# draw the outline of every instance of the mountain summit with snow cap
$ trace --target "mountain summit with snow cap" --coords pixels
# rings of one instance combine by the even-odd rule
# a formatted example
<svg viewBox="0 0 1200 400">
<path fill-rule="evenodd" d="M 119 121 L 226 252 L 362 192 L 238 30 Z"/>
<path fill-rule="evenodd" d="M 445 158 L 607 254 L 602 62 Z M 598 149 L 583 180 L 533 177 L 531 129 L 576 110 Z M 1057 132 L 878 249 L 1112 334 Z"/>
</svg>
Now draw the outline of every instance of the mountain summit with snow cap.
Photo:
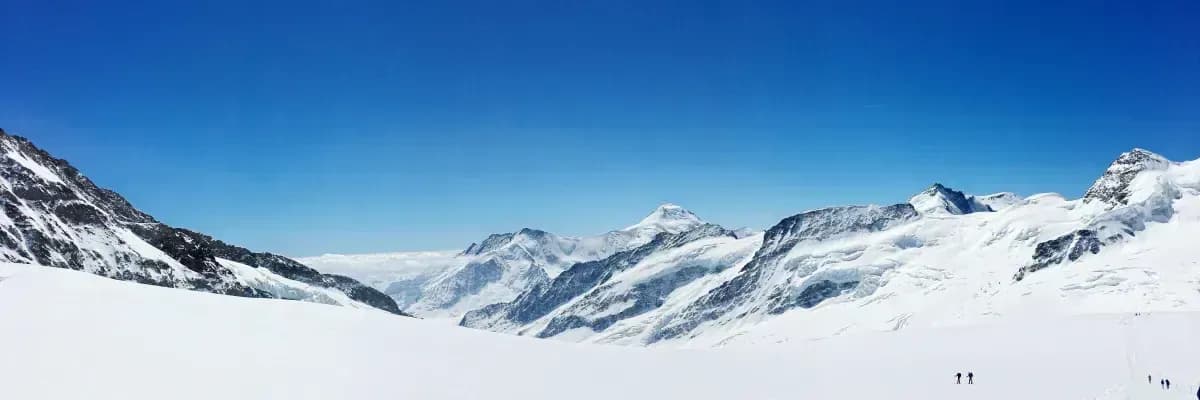
<svg viewBox="0 0 1200 400">
<path fill-rule="evenodd" d="M 676 233 L 691 229 L 704 224 L 705 222 L 692 212 L 678 205 L 671 203 L 663 203 L 639 222 L 624 229 L 625 231 L 644 230 L 653 230 L 663 232 Z"/>
<path fill-rule="evenodd" d="M 959 215 L 977 212 L 988 212 L 993 211 L 989 206 L 979 201 L 973 196 L 966 195 L 962 192 L 951 189 L 939 183 L 935 183 L 931 187 L 911 198 L 909 202 L 920 214 L 944 214 Z"/>
<path fill-rule="evenodd" d="M 1133 150 L 1123 153 L 1111 163 L 1102 176 L 1094 182 L 1084 195 L 1084 199 L 1090 201 L 1100 201 L 1118 205 L 1128 204 L 1129 193 L 1129 185 L 1138 174 L 1144 171 L 1163 170 L 1167 169 L 1173 162 L 1162 156 L 1147 150 L 1135 147 Z"/>
</svg>

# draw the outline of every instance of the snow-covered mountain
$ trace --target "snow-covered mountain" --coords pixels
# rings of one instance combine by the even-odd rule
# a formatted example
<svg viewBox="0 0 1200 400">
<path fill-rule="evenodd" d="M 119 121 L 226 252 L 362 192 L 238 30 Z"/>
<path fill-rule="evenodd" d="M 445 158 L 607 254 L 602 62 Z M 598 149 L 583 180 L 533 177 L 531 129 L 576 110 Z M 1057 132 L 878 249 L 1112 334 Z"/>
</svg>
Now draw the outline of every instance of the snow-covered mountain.
<svg viewBox="0 0 1200 400">
<path fill-rule="evenodd" d="M 959 191 L 948 188 L 939 183 L 935 184 L 923 192 L 910 198 L 909 202 L 920 214 L 951 214 L 958 215 L 979 212 L 986 212 L 995 211 L 988 203 L 994 203 L 1001 207 L 1008 202 L 1011 194 L 1005 193 L 989 195 L 982 199 L 974 196 L 968 196 Z"/>
<path fill-rule="evenodd" d="M 692 212 L 673 204 L 662 204 L 638 223 L 622 229 L 585 237 L 562 236 L 535 229 L 525 228 L 515 232 L 490 235 L 480 242 L 468 245 L 466 249 L 451 258 L 445 256 L 421 259 L 417 253 L 394 253 L 390 255 L 328 255 L 298 259 L 306 264 L 351 275 L 367 281 L 375 287 L 389 294 L 409 312 L 422 317 L 459 319 L 466 312 L 493 304 L 511 301 L 524 292 L 540 284 L 549 282 L 573 264 L 606 258 L 616 253 L 638 247 L 650 242 L 660 233 L 682 233 L 703 225 L 703 221 Z M 368 260 L 382 260 L 390 258 L 397 262 L 373 262 Z"/>
<path fill-rule="evenodd" d="M 985 321 L 1009 315 L 1071 314 L 1200 308 L 1200 250 L 1184 244 L 1200 230 L 1200 161 L 1174 163 L 1141 148 L 1121 155 L 1081 200 L 1068 200 L 1056 194 L 1040 194 L 1024 199 L 1009 192 L 976 197 L 936 184 L 901 204 L 886 206 L 850 206 L 813 210 L 789 217 L 757 236 L 739 237 L 711 224 L 655 239 L 646 245 L 602 259 L 571 265 L 558 277 L 533 287 L 510 302 L 490 305 L 464 315 L 463 326 L 564 340 L 607 343 L 705 346 L 801 337 L 819 338 L 856 332 L 896 330 L 911 326 L 943 326 Z"/>
<path fill-rule="evenodd" d="M 57 159 L 25 139 L 0 131 L 0 233 L 0 260 L 36 264 L 84 271 L 113 278 L 149 284 L 248 297 L 282 298 L 358 307 L 375 307 L 395 313 L 401 313 L 392 298 L 347 276 L 324 274 L 288 258 L 268 253 L 254 252 L 187 229 L 171 227 L 136 209 L 117 193 L 99 187 L 64 160 Z"/>
<path fill-rule="evenodd" d="M 408 310 L 434 317 L 451 318 L 468 327 L 570 341 L 641 345 L 706 346 L 825 337 L 862 332 L 967 324 L 1024 316 L 1200 309 L 1200 249 L 1187 243 L 1200 229 L 1200 161 L 1174 162 L 1140 148 L 1120 155 L 1081 199 L 1070 200 L 1056 194 L 1036 194 L 1025 198 L 1009 192 L 973 196 L 936 183 L 903 203 L 886 206 L 841 206 L 808 211 L 784 219 L 764 231 L 733 231 L 702 221 L 678 206 L 664 205 L 636 225 L 590 238 L 567 238 L 532 230 L 491 236 L 421 276 L 419 285 L 379 281 L 376 287 L 403 286 L 421 292 Z"/>
</svg>

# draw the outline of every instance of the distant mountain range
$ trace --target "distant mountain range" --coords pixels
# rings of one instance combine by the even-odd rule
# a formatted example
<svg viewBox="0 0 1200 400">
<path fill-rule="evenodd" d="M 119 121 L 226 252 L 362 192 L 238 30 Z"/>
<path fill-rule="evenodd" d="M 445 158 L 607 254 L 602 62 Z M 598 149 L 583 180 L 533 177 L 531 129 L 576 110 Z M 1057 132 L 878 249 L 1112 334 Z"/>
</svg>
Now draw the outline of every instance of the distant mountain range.
<svg viewBox="0 0 1200 400">
<path fill-rule="evenodd" d="M 169 226 L 132 206 L 117 193 L 98 187 L 79 171 L 20 137 L 0 132 L 0 261 L 46 265 L 148 284 L 245 297 L 277 298 L 384 310 L 398 314 L 450 320 L 462 326 L 559 340 L 619 344 L 700 346 L 834 336 L 848 333 L 975 323 L 1022 316 L 1200 309 L 1200 247 L 1192 245 L 1200 227 L 1200 161 L 1174 162 L 1143 148 L 1121 154 L 1080 199 L 1068 200 L 1054 193 L 1022 197 L 1012 193 L 972 195 L 936 183 L 901 204 L 828 207 L 792 215 L 763 231 L 720 227 L 675 204 L 663 204 L 634 225 L 592 236 L 570 237 L 531 228 L 491 235 L 458 251 L 323 256 L 297 259 L 248 250 L 190 230 Z"/>
<path fill-rule="evenodd" d="M 1200 250 L 1187 243 L 1200 231 L 1200 161 L 1173 162 L 1141 148 L 1121 154 L 1080 199 L 1068 200 L 1057 194 L 1038 194 L 1024 198 L 1012 193 L 969 195 L 937 183 L 901 204 L 829 207 L 790 216 L 764 231 L 734 230 L 707 223 L 683 207 L 667 203 L 633 226 L 590 237 L 565 237 L 534 229 L 492 235 L 460 252 L 397 253 L 373 255 L 330 255 L 299 259 L 306 264 L 358 277 L 393 297 L 404 310 L 428 318 L 451 318 L 466 327 L 572 341 L 642 345 L 666 343 L 707 346 L 740 341 L 768 341 L 775 337 L 825 337 L 849 333 L 971 323 L 1048 313 L 1076 314 L 1200 308 Z"/>
</svg>

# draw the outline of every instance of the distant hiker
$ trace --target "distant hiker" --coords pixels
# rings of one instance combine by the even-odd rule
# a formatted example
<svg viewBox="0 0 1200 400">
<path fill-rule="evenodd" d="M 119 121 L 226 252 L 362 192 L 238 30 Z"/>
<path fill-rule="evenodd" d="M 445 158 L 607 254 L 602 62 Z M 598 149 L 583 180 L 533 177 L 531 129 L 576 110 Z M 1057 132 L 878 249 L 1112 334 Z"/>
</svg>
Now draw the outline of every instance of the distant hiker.
<svg viewBox="0 0 1200 400">
<path fill-rule="evenodd" d="M 968 378 L 968 384 L 973 384 L 973 372 L 968 372 L 967 376 Z"/>
<path fill-rule="evenodd" d="M 960 372 L 959 372 L 955 374 L 956 380 L 956 384 L 961 384 L 962 373 Z"/>
<path fill-rule="evenodd" d="M 1165 380 L 1161 379 L 1160 380 L 1160 386 L 1165 389 Z"/>
<path fill-rule="evenodd" d="M 1152 383 L 1152 380 L 1151 375 L 1148 375 L 1148 383 Z"/>
<path fill-rule="evenodd" d="M 1169 390 L 1171 385 L 1169 379 L 1166 379 L 1165 382 L 1165 386 L 1167 390 Z"/>
</svg>

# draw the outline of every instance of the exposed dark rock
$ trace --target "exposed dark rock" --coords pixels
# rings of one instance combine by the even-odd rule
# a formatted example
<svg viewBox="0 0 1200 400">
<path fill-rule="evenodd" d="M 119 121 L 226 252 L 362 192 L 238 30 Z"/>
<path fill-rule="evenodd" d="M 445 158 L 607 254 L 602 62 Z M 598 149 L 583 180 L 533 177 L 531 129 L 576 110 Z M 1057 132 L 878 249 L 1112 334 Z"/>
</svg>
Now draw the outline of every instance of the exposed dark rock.
<svg viewBox="0 0 1200 400">
<path fill-rule="evenodd" d="M 840 282 L 841 283 L 828 280 L 820 280 L 808 286 L 795 297 L 780 297 L 777 304 L 768 311 L 773 314 L 779 314 L 796 307 L 806 308 L 810 308 L 814 307 L 827 299 L 839 296 L 846 291 L 857 287 L 858 281 Z"/>
<path fill-rule="evenodd" d="M 80 203 L 68 203 L 59 205 L 54 208 L 55 215 L 67 222 L 79 225 L 101 225 L 106 221 L 104 215 L 96 208 L 86 204 Z"/>
<path fill-rule="evenodd" d="M 1130 182 L 1142 171 L 1166 168 L 1170 163 L 1166 158 L 1143 149 L 1135 149 L 1122 154 L 1111 164 L 1105 172 L 1087 191 L 1084 196 L 1085 200 L 1101 201 L 1116 205 L 1123 205 L 1128 204 Z"/>
<path fill-rule="evenodd" d="M 136 209 L 117 193 L 97 186 L 67 162 L 52 156 L 21 137 L 9 135 L 0 131 L 0 146 L 18 158 L 0 157 L 0 175 L 11 184 L 10 190 L 0 190 L 0 209 L 14 224 L 0 231 L 0 245 L 12 251 L 4 258 L 17 262 L 32 262 L 48 266 L 83 270 L 115 278 L 162 286 L 175 287 L 241 296 L 272 297 L 271 293 L 248 287 L 237 280 L 233 272 L 218 263 L 216 258 L 225 258 L 259 268 L 265 268 L 283 277 L 318 286 L 340 290 L 351 298 L 394 313 L 401 313 L 389 297 L 350 278 L 334 275 L 325 275 L 287 258 L 267 253 L 255 253 L 188 230 L 171 227 Z M 180 273 L 162 261 L 149 258 L 123 247 L 126 243 L 118 231 L 132 232 L 196 274 Z M 74 243 L 69 231 L 102 237 L 114 245 L 109 255 L 83 249 Z"/>
<path fill-rule="evenodd" d="M 1094 230 L 1082 229 L 1036 245 L 1032 264 L 1020 268 L 1014 277 L 1015 281 L 1021 281 L 1028 274 L 1067 261 L 1076 261 L 1086 253 L 1097 254 L 1103 245 Z"/>
</svg>

